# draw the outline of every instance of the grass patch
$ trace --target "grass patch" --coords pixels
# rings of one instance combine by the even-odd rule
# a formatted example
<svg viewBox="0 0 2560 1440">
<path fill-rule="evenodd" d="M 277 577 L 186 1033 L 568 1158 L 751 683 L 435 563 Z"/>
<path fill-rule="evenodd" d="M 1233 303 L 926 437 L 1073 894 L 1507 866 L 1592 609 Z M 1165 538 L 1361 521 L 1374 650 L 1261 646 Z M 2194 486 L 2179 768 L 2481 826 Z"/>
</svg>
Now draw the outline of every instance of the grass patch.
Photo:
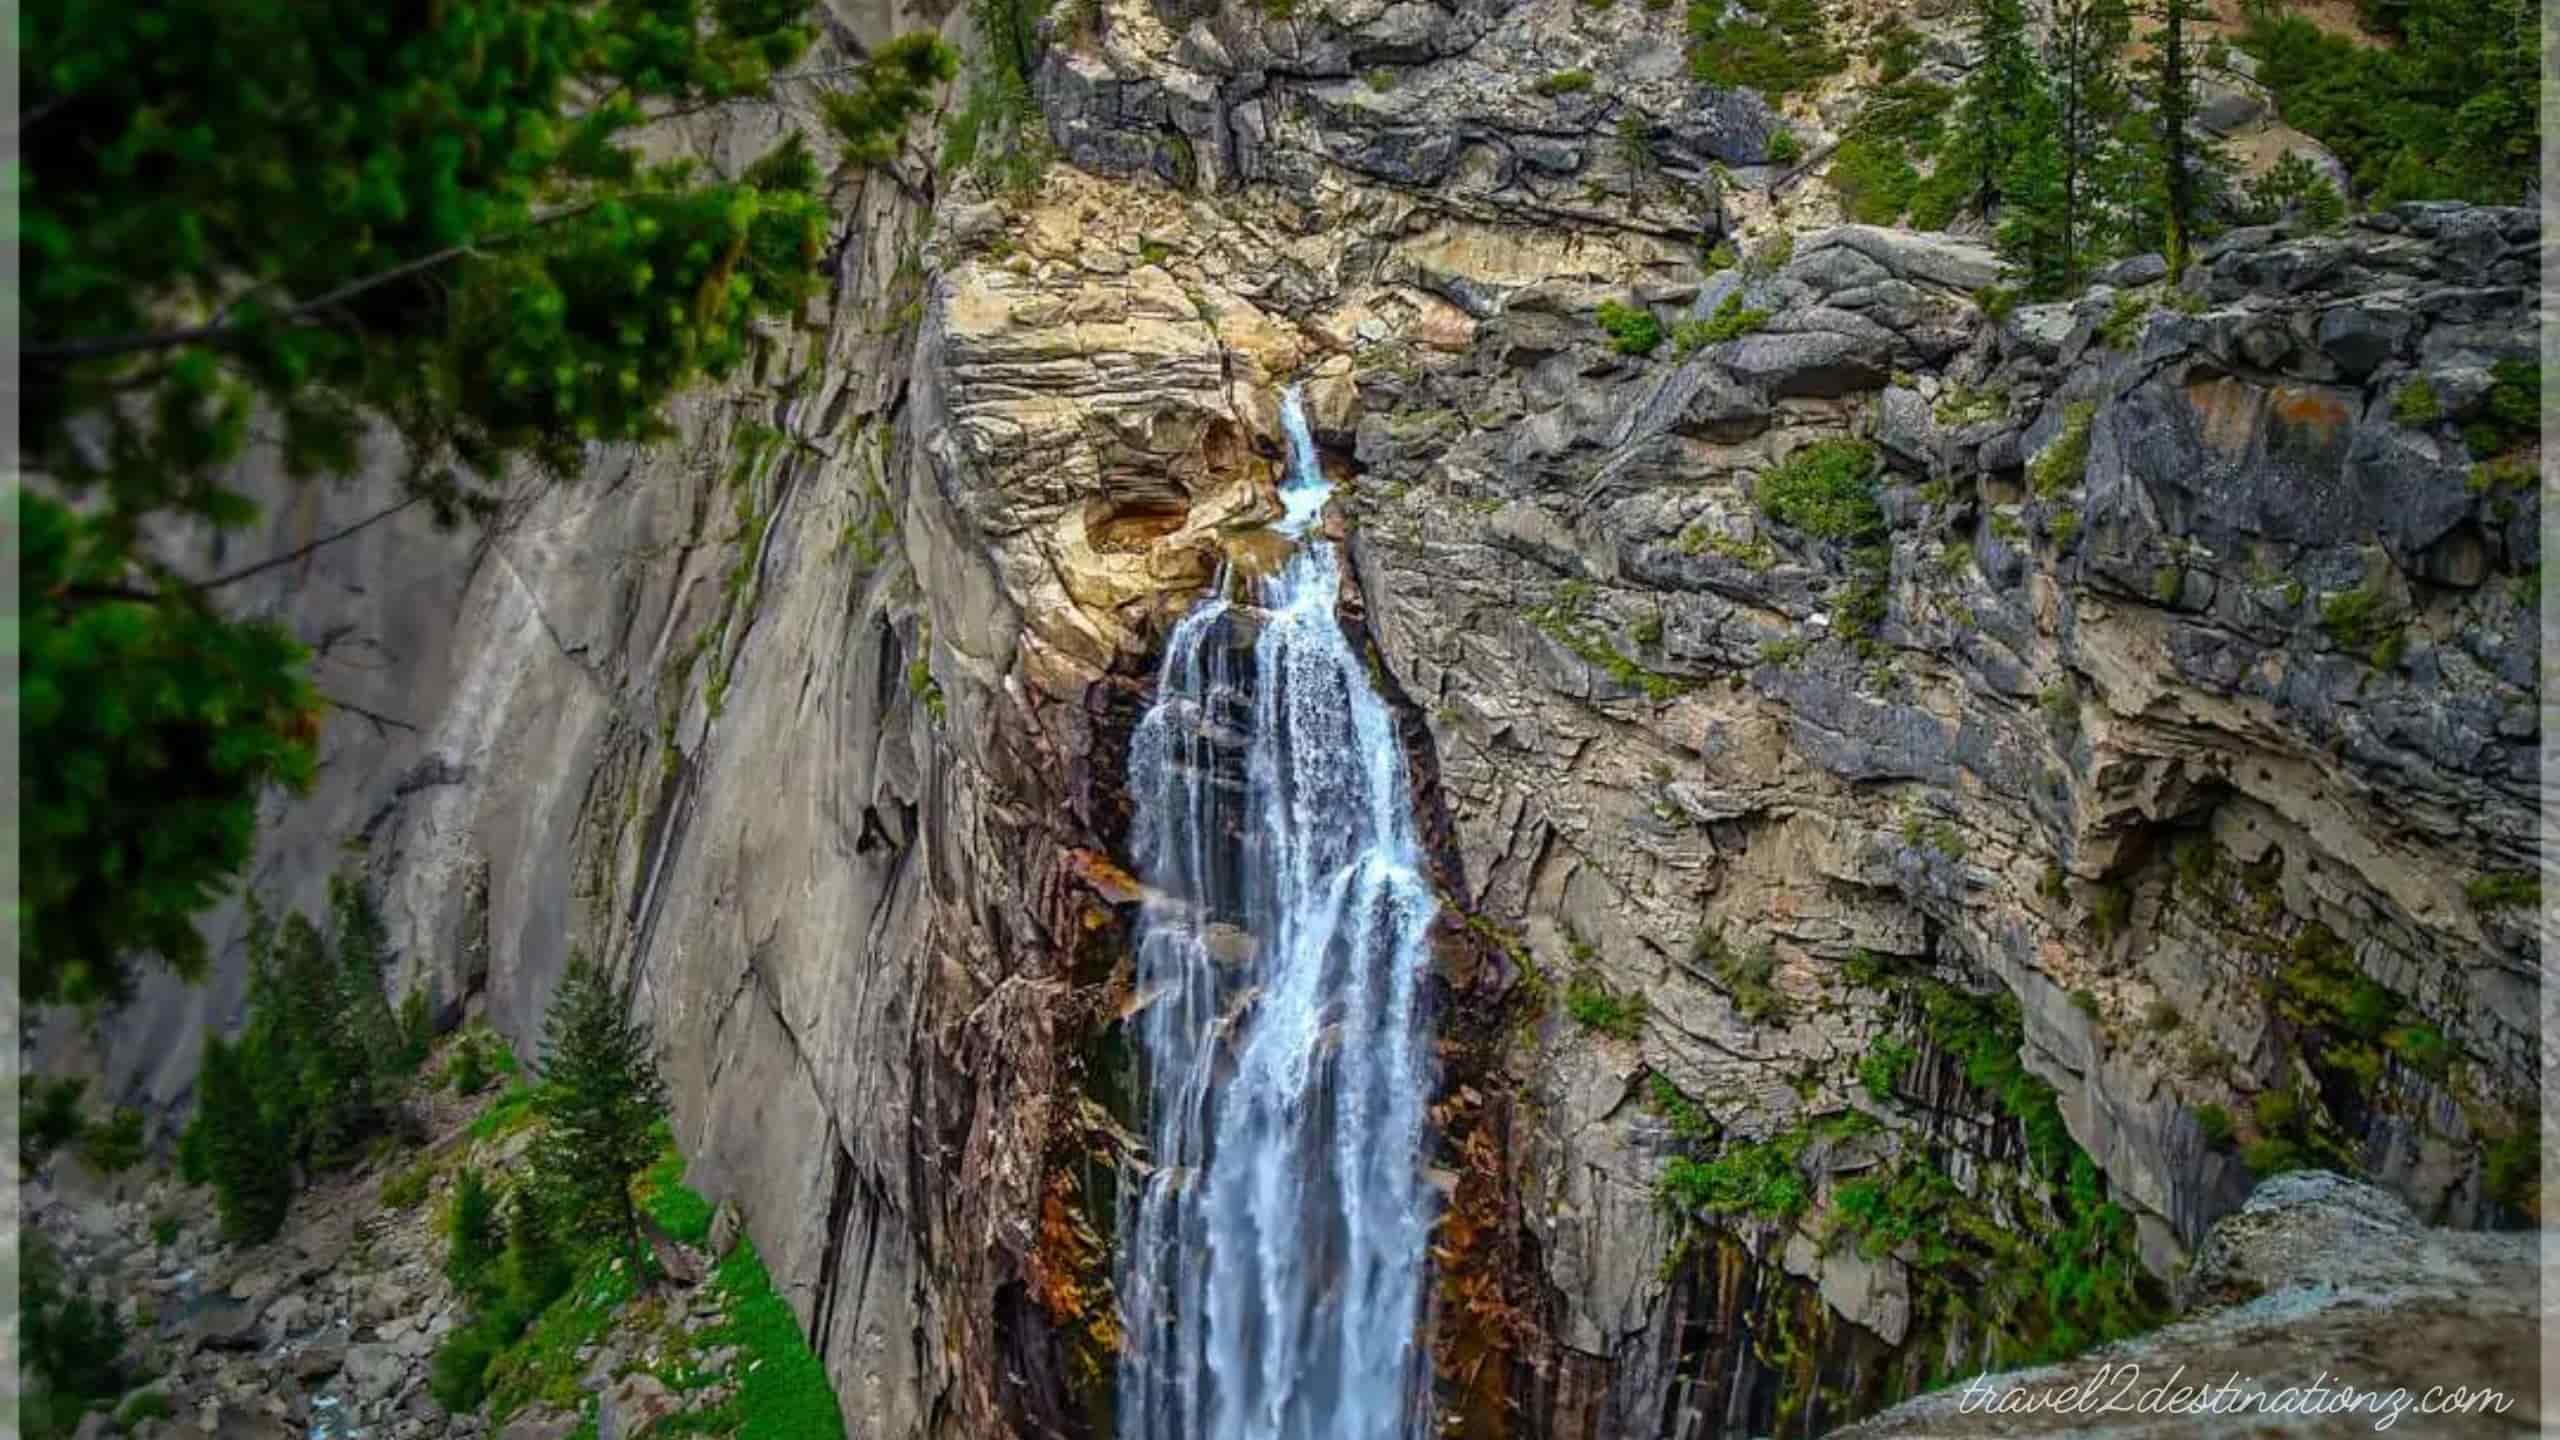
<svg viewBox="0 0 2560 1440">
<path fill-rule="evenodd" d="M 2395 395 L 2392 410 L 2393 419 L 2403 426 L 2422 426 L 2432 424 L 2443 417 L 2442 402 L 2431 382 L 2423 375 L 2405 383 Z"/>
<path fill-rule="evenodd" d="M 653 1222 L 670 1237 L 686 1245 L 699 1246 L 708 1240 L 713 1218 L 713 1207 L 703 1196 L 683 1183 L 686 1160 L 675 1145 L 670 1129 L 661 1121 L 660 1130 L 664 1145 L 660 1158 L 644 1174 L 640 1183 L 640 1204 Z"/>
<path fill-rule="evenodd" d="M 1642 994 L 1622 996 L 1615 993 L 1594 973 L 1582 970 L 1568 982 L 1565 995 L 1565 1007 L 1568 1017 L 1584 1029 L 1622 1039 L 1634 1039 L 1640 1032 L 1650 1006 Z"/>
<path fill-rule="evenodd" d="M 2490 910 L 2539 906 L 2540 900 L 2540 876 L 2534 871 L 2505 871 L 2483 874 L 2466 883 L 2464 896 L 2475 909 Z"/>
<path fill-rule="evenodd" d="M 716 1269 L 714 1282 L 727 1302 L 727 1321 L 701 1334 L 705 1345 L 733 1344 L 740 1350 L 738 1391 L 728 1403 L 704 1417 L 742 1440 L 841 1440 L 845 1432 L 841 1408 L 821 1362 L 810 1350 L 791 1310 L 778 1294 L 751 1241 L 743 1240 Z"/>
<path fill-rule="evenodd" d="M 1552 72 L 1537 83 L 1534 88 L 1540 95 L 1552 98 L 1589 91 L 1595 82 L 1591 71 L 1581 69 L 1566 69 Z"/>
<path fill-rule="evenodd" d="M 518 1079 L 486 1109 L 472 1120 L 466 1132 L 473 1141 L 487 1141 L 520 1129 L 535 1122 L 541 1097 L 541 1087 L 534 1082 Z"/>
</svg>

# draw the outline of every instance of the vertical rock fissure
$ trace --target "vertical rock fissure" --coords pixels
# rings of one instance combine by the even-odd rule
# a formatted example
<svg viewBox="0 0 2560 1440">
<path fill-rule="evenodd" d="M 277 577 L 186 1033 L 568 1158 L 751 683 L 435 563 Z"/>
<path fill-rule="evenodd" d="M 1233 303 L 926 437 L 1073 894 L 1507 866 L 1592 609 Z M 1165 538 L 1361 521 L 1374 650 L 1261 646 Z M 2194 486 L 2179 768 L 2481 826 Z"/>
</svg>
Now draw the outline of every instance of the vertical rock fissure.
<svg viewBox="0 0 2560 1440">
<path fill-rule="evenodd" d="M 1427 1370 L 1416 1334 L 1433 1200 L 1421 1173 L 1429 1076 L 1420 1006 L 1435 908 L 1414 823 L 1412 785 L 1394 720 L 1335 613 L 1342 586 L 1338 547 L 1312 532 L 1328 496 L 1294 391 L 1283 406 L 1292 457 L 1281 532 L 1296 547 L 1279 573 L 1208 600 L 1179 622 L 1167 647 L 1156 701 L 1132 739 L 1133 848 L 1150 890 L 1141 925 L 1136 1026 L 1149 1106 L 1150 1167 L 1123 1207 L 1121 1296 L 1127 1333 L 1120 1387 L 1120 1433 L 1129 1440 L 1181 1437 L 1394 1437 L 1417 1431 Z"/>
</svg>

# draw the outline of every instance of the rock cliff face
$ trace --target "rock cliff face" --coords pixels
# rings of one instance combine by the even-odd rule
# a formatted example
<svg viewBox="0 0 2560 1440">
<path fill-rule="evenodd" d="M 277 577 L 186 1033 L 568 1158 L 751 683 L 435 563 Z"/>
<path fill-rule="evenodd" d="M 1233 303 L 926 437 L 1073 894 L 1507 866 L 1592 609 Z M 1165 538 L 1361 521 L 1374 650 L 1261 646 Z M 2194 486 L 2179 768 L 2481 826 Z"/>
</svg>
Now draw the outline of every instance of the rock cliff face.
<svg viewBox="0 0 2560 1440">
<path fill-rule="evenodd" d="M 753 376 L 688 402 L 679 444 L 612 454 L 483 536 L 434 536 L 397 518 L 322 552 L 265 598 L 332 643 L 322 682 L 347 701 L 319 789 L 272 828 L 258 887 L 307 902 L 348 845 L 384 896 L 406 967 L 450 1013 L 475 1005 L 525 1046 L 570 951 L 610 956 L 663 1038 L 696 1185 L 737 1205 L 866 1436 L 1106 1432 L 1114 1169 L 1129 1149 L 1124 753 L 1164 630 L 1271 517 L 1278 387 L 1296 382 L 1347 486 L 1355 615 L 1402 715 L 1446 894 L 1440 1165 L 1456 1178 L 1432 1323 L 1447 1410 L 1469 1434 L 1700 1436 L 1834 1424 L 1984 1357 L 2025 1358 L 2164 1313 L 2165 1290 L 2131 1281 L 2103 1316 L 2028 1302 L 2038 1256 L 2076 1245 L 2092 1269 L 2167 1276 L 2251 1187 L 2249 1159 L 2350 1164 L 2439 1224 L 2520 1219 L 2537 1011 L 2532 911 L 2495 903 L 2534 862 L 2537 486 L 2473 466 L 2534 347 L 2529 213 L 2411 206 L 2322 235 L 2234 232 L 2173 287 L 2137 260 L 2078 301 L 1985 314 L 1994 257 L 1964 239 L 1825 225 L 1817 187 L 1767 163 L 1768 105 L 1688 79 L 1671 12 L 1576 3 L 1208 5 L 1103 0 L 1051 22 L 1036 91 L 1060 159 L 1031 192 L 995 195 L 926 161 L 843 181 L 833 298 L 764 346 Z M 184 1096 L 196 1028 L 237 1006 L 237 983 L 147 999 L 107 1028 L 107 1072 L 123 1095 Z M 792 116 L 750 111 L 685 138 L 715 159 L 754 155 Z M 1676 338 L 1632 356 L 1594 324 L 1603 300 L 1644 307 Z M 1873 1213 L 1888 1189 L 1975 1242 L 1938 1254 Z M 273 539 L 309 538 L 365 512 L 364 497 L 328 495 L 280 512 Z M 1740 1197 L 1720 1180 L 1775 1158 L 1796 1190 Z M 1697 1184 L 1683 1219 L 1656 1198 L 1675 1167 Z"/>
</svg>

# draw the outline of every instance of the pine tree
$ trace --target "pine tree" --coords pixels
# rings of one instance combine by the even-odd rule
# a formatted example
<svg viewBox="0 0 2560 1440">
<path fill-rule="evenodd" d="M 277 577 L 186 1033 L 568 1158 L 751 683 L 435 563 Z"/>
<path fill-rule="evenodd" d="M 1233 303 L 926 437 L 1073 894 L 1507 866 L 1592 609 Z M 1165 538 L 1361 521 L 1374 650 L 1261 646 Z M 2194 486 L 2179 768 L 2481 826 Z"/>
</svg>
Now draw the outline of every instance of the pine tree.
<svg viewBox="0 0 2560 1440">
<path fill-rule="evenodd" d="M 1964 165 L 1974 178 L 1976 210 L 1988 217 L 2003 200 L 2004 185 L 2018 150 L 2035 138 L 2034 120 L 2041 83 L 2027 31 L 2023 0 L 1972 0 L 1973 40 L 1977 63 L 1961 87 L 1954 119 L 1953 152 L 1943 163 Z"/>
<path fill-rule="evenodd" d="M 2215 156 L 2196 134 L 2198 25 L 2206 16 L 2202 0 L 2151 0 L 2145 12 L 2157 25 L 2148 35 L 2152 53 L 2140 68 L 2144 94 L 2150 104 L 2157 192 L 2155 212 L 2162 250 L 2173 278 L 2183 275 L 2193 245 L 2203 237 L 2206 187 Z"/>
<path fill-rule="evenodd" d="M 2061 159 L 2059 238 L 2066 259 L 2062 289 L 2076 289 L 2103 254 L 2105 178 L 2120 172 L 2116 138 L 2127 110 L 2127 91 L 2118 59 L 2130 36 L 2131 14 L 2125 0 L 2053 0 L 2046 55 L 2054 99 L 2054 132 Z"/>
<path fill-rule="evenodd" d="M 272 436 L 274 467 L 298 482 L 347 476 L 367 464 L 367 434 L 386 435 L 411 505 L 450 521 L 491 512 L 513 469 L 574 476 L 588 444 L 663 437 L 672 395 L 748 360 L 759 319 L 795 315 L 817 286 L 827 224 L 816 162 L 797 138 L 734 177 L 649 154 L 640 134 L 653 118 L 770 94 L 810 44 L 809 5 L 755 0 L 449 0 L 409 6 L 345 0 L 28 0 L 20 15 L 22 468 L 45 483 L 20 493 L 20 731 L 31 765 L 22 812 L 20 946 L 23 999 L 104 1004 L 130 994 L 133 958 L 154 957 L 192 979 L 207 959 L 192 918 L 231 887 L 249 855 L 263 791 L 307 785 L 324 708 L 299 641 L 281 625 L 226 614 L 227 584 L 268 564 L 207 576 L 150 547 L 146 535 L 189 526 L 236 533 L 258 516 L 232 479 Z M 848 162 L 879 164 L 957 61 L 923 33 L 883 44 L 821 107 Z"/>
<path fill-rule="evenodd" d="M 542 1131 L 536 1143 L 537 1172 L 558 1197 L 566 1224 L 573 1233 L 631 1248 L 639 1235 L 638 1212 L 631 1195 L 631 1183 L 656 1159 L 660 1146 L 654 1128 L 669 1104 L 646 1031 L 627 1016 L 621 995 L 592 962 L 575 955 L 546 1015 L 540 1076 L 543 1084 Z"/>
<path fill-rule="evenodd" d="M 241 1053 L 217 1035 L 207 1035 L 198 1082 L 198 1109 L 192 1126 L 201 1128 L 204 1168 L 215 1189 L 222 1230 L 226 1238 L 238 1244 L 259 1244 L 278 1233 L 291 1201 L 292 1175 L 283 1139 L 270 1124 L 242 1063 Z"/>
<path fill-rule="evenodd" d="M 500 1254 L 495 1200 L 476 1167 L 466 1166 L 456 1174 L 448 1216 L 448 1251 L 445 1275 L 455 1290 L 467 1295 L 478 1291 L 487 1277 L 489 1266 Z"/>
<path fill-rule="evenodd" d="M 510 1304 L 525 1314 L 537 1313 L 567 1291 L 575 1275 L 556 1233 L 539 1183 L 519 1183 L 512 1191 L 507 1211 L 507 1229 L 503 1259 L 504 1283 Z"/>
</svg>

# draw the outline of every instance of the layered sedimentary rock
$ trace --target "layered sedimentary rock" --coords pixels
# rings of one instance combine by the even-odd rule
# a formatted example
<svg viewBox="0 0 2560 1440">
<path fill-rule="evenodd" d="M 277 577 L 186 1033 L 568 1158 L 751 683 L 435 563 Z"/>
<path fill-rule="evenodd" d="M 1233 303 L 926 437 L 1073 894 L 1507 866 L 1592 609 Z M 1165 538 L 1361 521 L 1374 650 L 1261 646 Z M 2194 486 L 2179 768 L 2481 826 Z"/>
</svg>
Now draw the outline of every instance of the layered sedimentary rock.
<svg viewBox="0 0 2560 1440">
<path fill-rule="evenodd" d="M 841 183 L 832 294 L 729 383 L 687 401 L 675 445 L 611 454 L 485 534 L 435 536 L 403 515 L 321 551 L 264 597 L 327 645 L 321 682 L 345 702 L 316 794 L 278 816 L 256 878 L 270 900 L 313 902 L 332 867 L 357 864 L 383 892 L 408 981 L 532 1044 L 543 1000 L 573 949 L 608 958 L 661 1032 L 696 1183 L 737 1206 L 867 1435 L 1099 1434 L 1110 1427 L 1112 1181 L 1133 1150 L 1122 1011 L 1136 908 L 1122 767 L 1163 636 L 1223 563 L 1267 564 L 1281 384 L 1298 381 L 1342 487 L 1354 627 L 1399 711 L 1442 898 L 1438 1150 L 1451 1193 L 1431 1314 L 1445 1409 L 1472 1433 L 1700 1435 L 1838 1421 L 1996 1351 L 2005 1318 L 1950 1305 L 1985 1275 L 1842 1230 L 1840 1194 L 1861 1179 L 1944 1176 L 1943 1206 L 2037 1247 L 2060 1230 L 2076 1155 L 2128 1227 L 2103 1255 L 2167 1277 L 2282 1153 L 2356 1167 L 2437 1224 L 2513 1222 L 2534 1044 L 2533 913 L 2496 902 L 2532 857 L 2537 489 L 2474 465 L 2533 337 L 2534 220 L 2524 212 L 2408 206 L 2324 234 L 2232 233 L 2173 287 L 2137 260 L 2076 301 L 1985 313 L 1996 258 L 1968 240 L 1832 224 L 1818 189 L 1767 163 L 1768 106 L 1687 78 L 1673 14 L 1625 4 L 1196 6 L 1109 1 L 1052 22 L 1036 88 L 1060 161 L 1027 193 L 938 173 L 925 154 Z M 199 1023 L 231 1019 L 236 976 L 191 1000 L 152 995 L 107 1027 L 107 1078 L 120 1095 L 183 1100 Z M 1825 534 L 1772 518 L 1768 477 L 1823 441 L 1875 456 L 1878 529 Z M 1709 1163 L 1783 1149 L 1800 1198 L 1684 1217 L 1658 1198 L 1670 1165 Z M 364 496 L 323 494 L 277 512 L 278 549 L 366 514 Z M 713 157 L 754 155 L 792 116 L 748 110 L 693 137 Z M 1628 355 L 1594 321 L 1601 301 L 1644 307 L 1672 338 Z M 2038 1130 L 2040 1091 L 1961 1052 L 1988 1033 L 2049 1089 L 2064 1138 Z"/>
</svg>

